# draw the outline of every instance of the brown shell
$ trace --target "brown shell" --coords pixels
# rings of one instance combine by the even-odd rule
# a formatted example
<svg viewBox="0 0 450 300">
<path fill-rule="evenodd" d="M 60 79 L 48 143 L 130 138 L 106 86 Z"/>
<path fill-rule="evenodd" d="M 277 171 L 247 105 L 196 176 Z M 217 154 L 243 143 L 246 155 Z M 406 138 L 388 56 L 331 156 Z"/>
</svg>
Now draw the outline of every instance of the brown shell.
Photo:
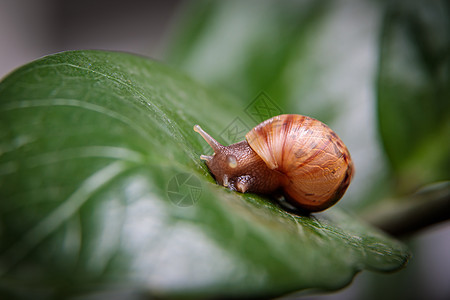
<svg viewBox="0 0 450 300">
<path fill-rule="evenodd" d="M 260 124 L 247 133 L 246 138 L 251 148 L 262 158 L 269 168 L 278 171 L 287 176 L 282 187 L 286 197 L 294 206 L 310 211 L 318 211 L 326 209 L 335 203 L 342 197 L 350 182 L 354 171 L 353 163 L 346 147 L 339 137 L 325 124 L 315 119 L 300 115 L 281 115 L 272 118 Z"/>
</svg>

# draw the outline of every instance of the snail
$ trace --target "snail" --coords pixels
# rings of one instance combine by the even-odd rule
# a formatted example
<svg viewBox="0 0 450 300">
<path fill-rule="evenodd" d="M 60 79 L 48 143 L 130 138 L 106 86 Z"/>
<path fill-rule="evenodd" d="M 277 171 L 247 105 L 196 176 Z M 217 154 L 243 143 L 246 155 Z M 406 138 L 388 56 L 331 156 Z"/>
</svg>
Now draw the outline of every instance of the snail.
<svg viewBox="0 0 450 300">
<path fill-rule="evenodd" d="M 277 195 L 284 196 L 287 202 L 303 212 L 316 212 L 324 210 L 335 204 L 342 197 L 350 183 L 354 170 L 353 164 L 348 150 L 336 133 L 323 123 L 313 118 L 301 115 L 287 114 L 273 117 L 263 122 L 252 129 L 246 134 L 246 140 L 227 146 L 223 146 L 202 129 L 198 124 L 193 127 L 212 148 L 214 152 L 213 156 L 200 155 L 201 159 L 206 161 L 207 166 L 216 179 L 217 183 L 232 190 L 244 193 L 249 192 L 260 194 Z"/>
</svg>

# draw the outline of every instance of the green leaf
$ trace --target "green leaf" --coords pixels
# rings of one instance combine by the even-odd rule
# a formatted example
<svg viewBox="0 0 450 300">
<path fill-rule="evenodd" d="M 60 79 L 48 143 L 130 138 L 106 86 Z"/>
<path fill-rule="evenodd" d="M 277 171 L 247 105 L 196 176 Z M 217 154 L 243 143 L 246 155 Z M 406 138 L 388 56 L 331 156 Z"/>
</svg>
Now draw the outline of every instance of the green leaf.
<svg viewBox="0 0 450 300">
<path fill-rule="evenodd" d="M 443 1 L 430 2 L 423 0 L 416 0 L 405 3 L 398 1 L 389 6 L 384 22 L 381 44 L 381 52 L 378 83 L 378 108 L 380 132 L 385 149 L 394 171 L 400 181 L 400 191 L 412 191 L 426 184 L 450 178 L 450 100 L 450 28 L 448 4 Z"/>
<path fill-rule="evenodd" d="M 8 76 L 0 84 L 0 296 L 11 298 L 35 297 L 48 298 L 95 295 L 100 298 L 118 294 L 130 298 L 143 294 L 165 297 L 274 296 L 302 289 L 338 289 L 349 283 L 359 270 L 391 271 L 402 267 L 410 257 L 405 246 L 362 223 L 355 217 L 336 208 L 311 216 L 298 216 L 285 211 L 269 199 L 254 195 L 235 193 L 215 184 L 206 167 L 198 158 L 206 145 L 191 128 L 198 123 L 215 136 L 223 129 L 239 108 L 236 100 L 217 91 L 205 88 L 182 74 L 157 62 L 129 54 L 94 51 L 76 51 L 52 55 L 24 66 Z"/>
</svg>

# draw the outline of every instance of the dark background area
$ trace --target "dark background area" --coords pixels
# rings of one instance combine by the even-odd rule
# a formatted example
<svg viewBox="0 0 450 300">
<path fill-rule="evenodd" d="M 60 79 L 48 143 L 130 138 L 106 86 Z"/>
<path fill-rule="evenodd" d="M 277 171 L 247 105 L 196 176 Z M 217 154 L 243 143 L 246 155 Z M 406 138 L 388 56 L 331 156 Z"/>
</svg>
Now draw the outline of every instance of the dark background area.
<svg viewBox="0 0 450 300">
<path fill-rule="evenodd" d="M 66 50 L 87 49 L 96 49 L 125 51 L 161 59 L 177 20 L 177 16 L 183 2 L 174 0 L 166 1 L 151 1 L 139 0 L 127 1 L 107 0 L 93 1 L 83 0 L 75 1 L 40 0 L 0 0 L 0 77 L 3 77 L 12 70 L 30 61 L 46 55 Z"/>
</svg>

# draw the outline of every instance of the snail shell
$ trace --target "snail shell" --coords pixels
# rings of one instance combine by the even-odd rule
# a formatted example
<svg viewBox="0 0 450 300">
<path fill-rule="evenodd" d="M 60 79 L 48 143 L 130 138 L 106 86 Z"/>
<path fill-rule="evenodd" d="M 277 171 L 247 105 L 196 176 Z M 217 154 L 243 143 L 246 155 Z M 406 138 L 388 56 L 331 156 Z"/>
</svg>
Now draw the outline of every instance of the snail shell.
<svg viewBox="0 0 450 300">
<path fill-rule="evenodd" d="M 321 211 L 335 204 L 343 195 L 349 185 L 354 172 L 353 163 L 347 148 L 338 136 L 325 124 L 317 120 L 306 116 L 289 114 L 277 116 L 267 120 L 256 126 L 246 134 L 246 140 L 229 146 L 222 146 L 197 125 L 193 127 L 211 146 L 215 152 L 213 156 L 201 156 L 218 183 L 231 189 L 243 192 L 251 192 L 263 194 L 283 194 L 289 203 L 304 211 L 311 212 Z"/>
</svg>

